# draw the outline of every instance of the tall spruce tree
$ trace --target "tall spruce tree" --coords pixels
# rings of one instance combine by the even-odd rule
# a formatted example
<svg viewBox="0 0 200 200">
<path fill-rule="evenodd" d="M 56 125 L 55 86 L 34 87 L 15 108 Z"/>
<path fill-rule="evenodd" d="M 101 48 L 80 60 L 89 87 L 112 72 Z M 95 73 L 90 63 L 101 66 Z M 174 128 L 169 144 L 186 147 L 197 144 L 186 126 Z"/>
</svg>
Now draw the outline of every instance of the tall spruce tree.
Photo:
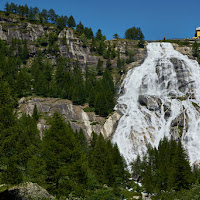
<svg viewBox="0 0 200 200">
<path fill-rule="evenodd" d="M 59 196 L 62 195 L 66 195 L 73 191 L 75 191 L 78 195 L 82 196 L 84 186 L 87 181 L 87 164 L 81 147 L 75 136 L 70 124 L 66 124 L 62 118 L 58 113 L 55 113 L 50 123 L 50 128 L 46 132 L 43 141 L 43 158 L 45 162 L 46 169 L 46 183 L 48 186 L 48 190 L 55 194 Z M 76 187 L 78 183 L 79 187 Z"/>
<path fill-rule="evenodd" d="M 72 15 L 68 18 L 67 24 L 68 26 L 69 27 L 73 28 L 76 27 L 76 23 Z"/>
<path fill-rule="evenodd" d="M 166 191 L 188 189 L 194 181 L 194 176 L 191 170 L 188 159 L 187 155 L 182 145 L 180 139 L 178 142 L 173 140 L 168 141 L 165 137 L 159 144 L 158 149 L 149 146 L 148 151 L 141 162 L 137 159 L 133 164 L 133 175 L 137 175 L 141 174 L 141 179 L 145 188 L 147 192 L 151 193 L 154 192 L 158 192 L 162 190 Z"/>
</svg>

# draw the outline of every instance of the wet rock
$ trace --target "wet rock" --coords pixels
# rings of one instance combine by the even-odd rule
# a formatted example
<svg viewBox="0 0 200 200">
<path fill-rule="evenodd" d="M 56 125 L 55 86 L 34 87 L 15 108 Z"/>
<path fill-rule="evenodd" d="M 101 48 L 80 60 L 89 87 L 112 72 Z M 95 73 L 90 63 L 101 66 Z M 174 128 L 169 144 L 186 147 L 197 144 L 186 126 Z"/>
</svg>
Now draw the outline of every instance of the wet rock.
<svg viewBox="0 0 200 200">
<path fill-rule="evenodd" d="M 184 127 L 184 113 L 181 113 L 181 114 L 177 116 L 173 121 L 172 119 L 171 126 L 172 127 L 179 126 Z"/>
<path fill-rule="evenodd" d="M 167 120 L 171 115 L 171 103 L 169 102 L 165 102 L 164 105 L 163 104 L 165 114 L 164 115 L 165 120 Z"/>
<path fill-rule="evenodd" d="M 158 97 L 143 95 L 139 95 L 138 99 L 138 103 L 139 101 L 140 105 L 145 106 L 150 110 L 158 110 L 161 103 L 160 99 Z"/>
<path fill-rule="evenodd" d="M 177 58 L 171 58 L 170 60 L 172 63 L 174 67 L 174 69 L 176 73 L 177 78 L 178 88 L 182 93 L 184 93 L 188 92 L 188 89 L 192 89 L 193 85 L 190 83 L 194 83 L 193 82 L 191 79 L 190 81 L 189 72 L 187 68 L 187 64 L 182 60 L 178 60 Z"/>
<path fill-rule="evenodd" d="M 170 127 L 170 129 L 171 139 L 176 140 L 176 141 L 180 139 L 182 135 L 182 131 L 181 133 L 182 130 L 181 130 L 176 127 Z"/>
</svg>

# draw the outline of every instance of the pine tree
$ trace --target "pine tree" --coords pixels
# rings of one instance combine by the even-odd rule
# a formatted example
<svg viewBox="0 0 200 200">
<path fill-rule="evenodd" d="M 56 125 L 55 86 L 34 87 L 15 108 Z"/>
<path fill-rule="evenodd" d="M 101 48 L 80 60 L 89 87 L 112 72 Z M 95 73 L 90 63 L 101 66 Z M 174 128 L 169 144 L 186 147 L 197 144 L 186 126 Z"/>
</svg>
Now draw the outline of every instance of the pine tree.
<svg viewBox="0 0 200 200">
<path fill-rule="evenodd" d="M 134 27 L 127 29 L 125 33 L 125 37 L 126 39 L 139 40 L 144 40 L 144 36 L 140 28 L 141 27 Z"/>
<path fill-rule="evenodd" d="M 39 115 L 36 103 L 34 106 L 32 117 L 36 122 L 39 120 Z"/>
<path fill-rule="evenodd" d="M 48 190 L 55 194 L 59 196 L 68 194 L 72 191 L 75 191 L 78 195 L 83 196 L 83 188 L 87 181 L 87 172 L 86 174 L 87 167 L 87 163 L 85 162 L 85 158 L 79 142 L 76 139 L 70 124 L 66 124 L 59 114 L 55 113 L 51 122 L 50 123 L 50 128 L 45 134 L 43 141 L 43 158 L 45 162 L 46 169 L 46 183 L 48 186 Z"/>
<path fill-rule="evenodd" d="M 100 40 L 104 39 L 103 38 L 102 32 L 101 29 L 98 29 L 96 33 L 96 35 L 95 39 Z"/>
<path fill-rule="evenodd" d="M 48 17 L 51 23 L 55 24 L 57 17 L 57 15 L 53 9 L 50 9 L 48 12 Z"/>
<path fill-rule="evenodd" d="M 103 116 L 107 116 L 109 112 L 108 109 L 109 109 L 108 107 L 108 103 L 105 95 L 104 92 L 99 92 L 96 94 L 95 103 L 95 112 L 99 115 Z"/>
<path fill-rule="evenodd" d="M 94 36 L 93 32 L 91 28 L 85 27 L 84 29 L 84 33 L 88 39 L 90 39 L 94 38 Z"/>
<path fill-rule="evenodd" d="M 173 140 L 168 141 L 165 137 L 159 144 L 158 149 L 150 147 L 148 149 L 147 155 L 143 159 L 141 166 L 142 171 L 141 175 L 142 177 L 142 181 L 147 192 L 158 192 L 162 190 L 168 191 L 175 190 L 189 189 L 190 185 L 194 182 L 194 176 L 192 173 L 187 156 L 183 147 L 180 140 L 177 142 Z M 137 165 L 138 161 L 135 161 L 133 165 L 134 167 Z"/>
<path fill-rule="evenodd" d="M 4 81 L 1 74 L 0 75 L 0 86 L 1 90 L 0 95 L 0 128 L 6 129 L 7 128 L 12 127 L 15 122 L 15 117 L 13 113 L 15 105 L 16 105 L 16 100 L 12 95 L 11 90 L 7 82 Z"/>
<path fill-rule="evenodd" d="M 102 75 L 103 73 L 103 61 L 99 59 L 97 65 L 97 73 L 98 75 Z"/>
<path fill-rule="evenodd" d="M 9 14 L 10 10 L 10 5 L 7 1 L 5 5 L 5 10 L 6 14 Z"/>
<path fill-rule="evenodd" d="M 48 11 L 45 9 L 44 8 L 40 14 L 42 17 L 43 19 L 44 17 L 44 20 L 45 24 L 48 20 Z"/>
<path fill-rule="evenodd" d="M 21 69 L 17 76 L 16 82 L 16 86 L 15 90 L 18 97 L 21 97 L 29 95 L 31 92 L 31 82 L 30 80 L 31 78 L 26 69 Z"/>
<path fill-rule="evenodd" d="M 57 17 L 56 22 L 56 26 L 57 24 L 58 28 L 62 30 L 62 29 L 66 27 L 68 19 L 67 16 L 59 16 L 61 17 Z"/>
<path fill-rule="evenodd" d="M 76 31 L 80 32 L 82 34 L 84 31 L 84 27 L 82 23 L 80 21 L 76 28 Z M 85 33 L 84 32 L 84 34 L 85 34 Z"/>
<path fill-rule="evenodd" d="M 188 159 L 187 154 L 186 154 L 184 149 L 180 140 L 179 139 L 175 152 L 176 150 L 176 157 L 174 157 L 174 161 L 173 162 L 175 170 L 174 178 L 175 180 L 174 184 L 175 182 L 174 188 L 175 190 L 179 190 L 183 188 L 186 189 L 188 189 L 191 184 L 192 183 L 194 179 Z"/>
<path fill-rule="evenodd" d="M 24 44 L 21 57 L 23 63 L 26 64 L 26 62 L 28 58 L 29 54 L 27 45 L 27 41 L 25 39 Z"/>
<path fill-rule="evenodd" d="M 119 35 L 117 33 L 113 35 L 114 40 L 115 39 L 119 39 Z"/>
<path fill-rule="evenodd" d="M 112 66 L 110 58 L 108 58 L 106 62 L 106 69 L 110 71 L 112 70 Z"/>
<path fill-rule="evenodd" d="M 86 98 L 85 87 L 83 77 L 79 68 L 79 66 L 76 70 L 76 68 L 74 69 L 73 86 L 72 100 L 74 104 L 82 105 L 86 102 Z"/>
<path fill-rule="evenodd" d="M 76 27 L 76 23 L 73 17 L 74 16 L 70 16 L 68 19 L 67 23 L 68 27 L 72 27 L 70 28 Z"/>
<path fill-rule="evenodd" d="M 131 162 L 132 171 L 133 173 L 132 174 L 134 178 L 134 179 L 138 180 L 140 178 L 142 171 L 141 167 L 142 169 L 142 162 L 140 156 L 138 155 L 136 159 L 132 164 Z"/>
</svg>

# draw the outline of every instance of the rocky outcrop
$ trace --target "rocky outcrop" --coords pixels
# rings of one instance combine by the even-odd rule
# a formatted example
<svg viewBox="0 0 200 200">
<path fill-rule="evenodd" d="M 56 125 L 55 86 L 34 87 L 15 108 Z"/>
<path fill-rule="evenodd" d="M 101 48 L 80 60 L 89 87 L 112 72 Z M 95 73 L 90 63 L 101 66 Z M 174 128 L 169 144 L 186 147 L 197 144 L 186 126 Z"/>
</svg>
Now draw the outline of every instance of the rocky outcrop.
<svg viewBox="0 0 200 200">
<path fill-rule="evenodd" d="M 105 138 L 110 137 L 115 130 L 118 121 L 120 117 L 119 113 L 115 112 L 107 118 L 108 119 L 99 116 L 92 112 L 85 112 L 83 109 L 86 107 L 82 106 L 73 105 L 71 101 L 55 98 L 47 98 L 33 97 L 35 98 L 27 97 L 29 98 L 24 98 L 20 99 L 19 103 L 19 107 L 18 112 L 20 116 L 21 113 L 25 113 L 31 116 L 33 112 L 34 106 L 35 105 L 36 105 L 38 110 L 41 115 L 41 117 L 37 126 L 40 131 L 40 135 L 42 139 L 43 133 L 42 135 L 43 131 L 49 127 L 46 122 L 46 118 L 47 119 L 52 116 L 54 112 L 58 112 L 64 117 L 66 121 L 69 121 L 73 129 L 76 130 L 83 129 L 84 132 L 87 138 L 91 137 L 92 132 L 100 133 L 101 132 L 104 136 Z"/>
<path fill-rule="evenodd" d="M 195 81 L 191 81 L 189 78 L 189 72 L 186 66 L 187 66 L 184 62 L 183 60 L 179 60 L 176 58 L 171 58 L 170 60 L 172 63 L 174 67 L 174 71 L 175 70 L 178 83 L 178 88 L 181 92 L 185 93 L 187 88 L 188 89 L 191 91 L 192 91 L 193 85 L 191 84 Z"/>
<path fill-rule="evenodd" d="M 95 66 L 96 66 L 98 62 L 99 56 L 95 56 L 91 55 L 90 49 L 87 45 L 83 47 L 82 41 L 78 38 L 74 36 L 74 31 L 71 29 L 64 29 L 59 33 L 58 38 L 62 40 L 64 39 L 66 40 L 66 44 L 62 44 L 62 42 L 59 43 L 60 53 L 63 57 L 67 57 L 73 59 L 77 59 L 79 62 L 81 66 L 85 66 L 87 62 L 88 66 L 94 65 Z"/>
<path fill-rule="evenodd" d="M 51 200 L 56 198 L 54 197 L 48 193 L 45 189 L 38 185 L 37 183 L 27 182 L 13 187 L 8 190 L 6 196 L 11 200 L 18 199 L 22 200 L 35 199 L 47 199 Z"/>
<path fill-rule="evenodd" d="M 56 61 L 57 55 L 70 59 L 72 65 L 75 65 L 77 60 L 83 70 L 83 72 L 87 62 L 87 66 L 97 66 L 98 61 L 100 58 L 103 62 L 103 66 L 106 67 L 106 62 L 107 60 L 102 57 L 104 56 L 95 55 L 90 49 L 90 45 L 91 41 L 87 39 L 87 45 L 82 42 L 79 36 L 75 34 L 74 30 L 70 28 L 66 28 L 59 32 L 59 29 L 55 25 L 51 24 L 41 24 L 36 21 L 28 19 L 28 18 L 13 14 L 9 14 L 7 17 L 5 14 L 0 14 L 0 39 L 10 41 L 14 38 L 21 40 L 26 40 L 28 44 L 29 56 L 34 57 L 40 49 L 46 58 L 50 60 L 53 65 L 56 65 Z M 126 60 L 128 57 L 126 52 L 132 52 L 134 56 L 133 57 L 134 62 L 129 65 L 125 65 L 127 70 L 135 66 L 137 66 L 144 60 L 145 56 L 144 52 L 146 52 L 145 48 L 136 48 L 138 41 L 126 40 L 119 39 L 117 40 L 105 41 L 105 43 L 110 44 L 114 47 L 115 51 L 120 53 L 120 58 Z M 59 50 L 56 54 L 56 56 L 46 52 L 48 52 L 48 35 L 51 33 L 58 34 L 58 40 L 56 41 L 56 45 Z M 112 58 L 111 63 L 113 68 L 117 67 L 117 57 L 113 59 Z"/>
<path fill-rule="evenodd" d="M 154 111 L 159 109 L 160 105 L 161 105 L 161 101 L 158 97 L 147 95 L 139 95 L 138 100 L 138 101 L 142 106 L 146 106 L 149 110 L 154 110 Z"/>
<path fill-rule="evenodd" d="M 174 49 L 185 55 L 187 55 L 189 58 L 194 59 L 194 57 L 192 55 L 192 47 L 188 46 L 181 46 L 175 43 L 173 43 L 173 45 Z"/>
<path fill-rule="evenodd" d="M 3 40 L 10 40 L 14 38 L 21 40 L 34 41 L 41 37 L 46 33 L 48 33 L 56 29 L 54 28 L 56 27 L 50 25 L 50 26 L 38 24 L 31 23 L 25 20 L 21 20 L 15 16 L 15 18 L 12 18 L 12 16 L 8 17 L 0 17 L 0 38 Z"/>
</svg>

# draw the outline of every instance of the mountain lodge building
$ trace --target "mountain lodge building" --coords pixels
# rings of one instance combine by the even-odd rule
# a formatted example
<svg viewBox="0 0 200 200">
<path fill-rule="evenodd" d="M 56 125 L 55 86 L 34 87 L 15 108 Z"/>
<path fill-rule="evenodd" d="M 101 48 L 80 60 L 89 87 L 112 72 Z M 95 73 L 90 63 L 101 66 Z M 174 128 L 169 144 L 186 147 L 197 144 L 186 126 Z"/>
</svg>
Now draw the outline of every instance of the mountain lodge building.
<svg viewBox="0 0 200 200">
<path fill-rule="evenodd" d="M 196 28 L 195 38 L 194 36 L 193 39 L 200 39 L 200 27 Z"/>
</svg>

